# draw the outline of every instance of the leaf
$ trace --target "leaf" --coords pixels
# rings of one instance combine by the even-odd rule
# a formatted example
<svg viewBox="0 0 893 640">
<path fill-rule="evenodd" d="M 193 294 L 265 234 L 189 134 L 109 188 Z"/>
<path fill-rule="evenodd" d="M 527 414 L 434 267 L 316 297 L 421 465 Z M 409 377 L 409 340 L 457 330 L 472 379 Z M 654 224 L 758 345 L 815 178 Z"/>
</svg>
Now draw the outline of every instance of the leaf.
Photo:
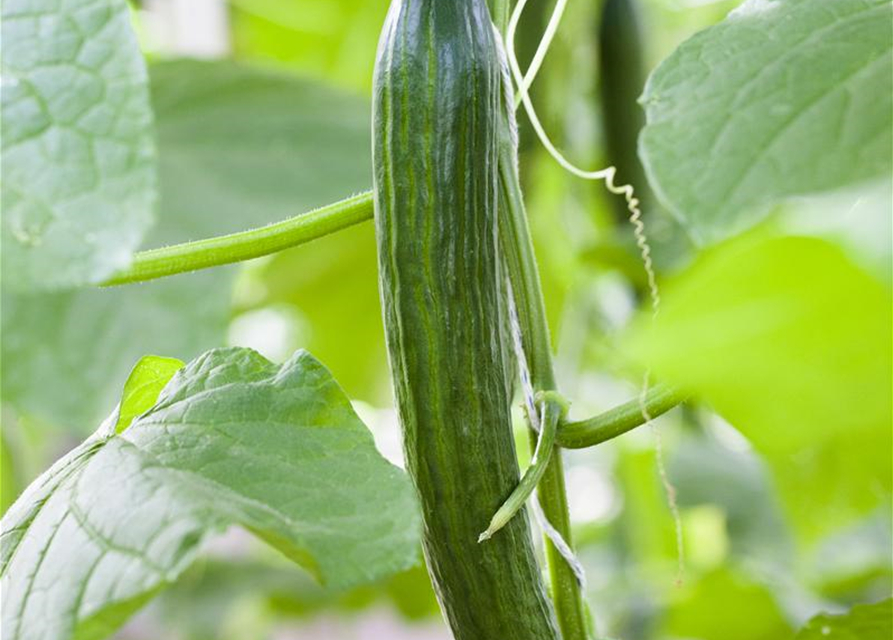
<svg viewBox="0 0 893 640">
<path fill-rule="evenodd" d="M 321 3 L 316 0 L 292 0 L 286 3 L 275 0 L 235 0 L 229 4 L 234 45 L 240 59 L 268 63 L 272 60 L 300 73 L 329 80 L 367 94 L 371 90 L 372 73 L 379 34 L 389 4 L 381 0 L 370 2 L 362 0 L 327 0 Z"/>
<path fill-rule="evenodd" d="M 889 364 L 891 311 L 889 290 L 853 264 L 838 247 L 821 239 L 794 237 L 763 238 L 748 236 L 716 247 L 663 288 L 663 306 L 653 332 L 644 320 L 630 338 L 633 356 L 654 368 L 655 375 L 685 387 L 707 400 L 761 449 L 790 452 L 834 433 L 855 434 L 889 428 L 892 377 Z"/>
<path fill-rule="evenodd" d="M 848 613 L 841 615 L 821 614 L 811 619 L 797 635 L 795 640 L 888 640 L 893 634 L 893 600 L 889 599 L 877 603 L 856 605 Z"/>
<path fill-rule="evenodd" d="M 154 145 L 146 68 L 130 23 L 130 9 L 125 1 L 68 0 L 62 3 L 36 3 L 31 0 L 8 0 L 2 3 L 2 103 L 3 137 L 2 230 L 4 283 L 17 289 L 61 288 L 100 281 L 117 269 L 126 266 L 152 220 L 156 194 Z"/>
<path fill-rule="evenodd" d="M 888 426 L 887 430 L 875 429 L 862 431 L 856 436 L 842 432 L 823 438 L 820 432 L 815 442 L 806 442 L 797 452 L 763 452 L 777 480 L 777 487 L 795 530 L 806 544 L 816 542 L 877 510 L 889 509 L 893 470 L 890 452 L 893 447 L 893 438 Z"/>
<path fill-rule="evenodd" d="M 378 455 L 371 436 L 326 368 L 303 350 L 279 368 L 248 349 L 220 349 L 205 354 L 174 375 L 151 409 L 137 417 L 123 434 L 114 434 L 114 415 L 103 428 L 31 485 L 3 519 L 2 557 L 3 627 L 10 639 L 101 639 L 189 566 L 207 537 L 238 524 L 259 536 L 334 589 L 367 582 L 411 566 L 417 561 L 418 521 L 411 489 L 404 475 Z"/>
<path fill-rule="evenodd" d="M 893 66 L 890 0 L 837 0 L 831 3 L 808 0 L 748 0 L 719 24 L 703 31 L 681 45 L 650 77 L 642 99 L 649 121 L 640 138 L 640 153 L 654 189 L 698 241 L 711 244 L 757 223 L 771 204 L 788 197 L 824 191 L 891 173 Z"/>
<path fill-rule="evenodd" d="M 4 292 L 2 298 L 2 393 L 4 402 L 18 411 L 47 423 L 83 434 L 85 425 L 95 424 L 114 407 L 120 395 L 120 383 L 140 356 L 148 351 L 174 354 L 186 358 L 195 357 L 205 350 L 225 343 L 230 303 L 231 270 L 188 275 L 128 288 L 76 291 L 52 294 L 17 295 Z"/>
<path fill-rule="evenodd" d="M 813 537 L 870 510 L 889 498 L 891 487 L 891 364 L 891 306 L 889 289 L 852 263 L 843 250 L 822 239 L 751 234 L 710 249 L 686 271 L 663 286 L 663 305 L 653 331 L 644 317 L 628 336 L 629 352 L 637 361 L 652 368 L 655 376 L 686 388 L 710 404 L 767 456 L 800 532 Z"/>
<path fill-rule="evenodd" d="M 893 233 L 893 180 L 889 176 L 872 182 L 811 197 L 794 199 L 784 207 L 781 221 L 785 229 L 789 229 L 791 235 L 813 235 L 832 241 L 846 250 L 849 257 L 858 265 L 864 268 L 889 288 L 893 282 Z"/>
<path fill-rule="evenodd" d="M 177 371 L 183 367 L 184 363 L 178 359 L 155 356 L 144 356 L 134 367 L 125 383 L 116 424 L 116 432 L 120 433 L 127 429 L 135 417 L 152 408 L 156 401 L 161 391 Z"/>
<path fill-rule="evenodd" d="M 180 60 L 152 66 L 153 100 L 159 130 L 161 201 L 163 216 L 183 220 L 174 237 L 163 235 L 154 241 L 168 243 L 237 231 L 286 218 L 368 188 L 371 183 L 370 108 L 367 100 L 332 89 L 324 84 L 231 62 L 204 62 Z"/>
<path fill-rule="evenodd" d="M 7 441 L 7 429 L 0 429 L 0 515 L 2 515 L 10 505 L 12 501 L 17 494 L 19 489 L 17 476 L 15 466 L 15 459 Z"/>
<path fill-rule="evenodd" d="M 217 235 L 276 221 L 340 198 L 370 184 L 368 101 L 305 80 L 227 62 L 179 62 L 156 64 L 151 69 L 159 142 L 161 201 L 159 221 L 145 246 L 157 246 Z M 165 353 L 187 359 L 226 343 L 235 268 L 220 268 L 130 287 L 24 296 L 4 291 L 2 306 L 3 401 L 20 411 L 52 424 L 77 429 L 99 422 L 117 402 L 121 382 L 135 361 L 145 353 Z M 345 364 L 336 373 L 352 374 Z M 355 275 L 368 281 L 368 272 Z M 316 340 L 303 346 L 317 348 Z"/>
</svg>

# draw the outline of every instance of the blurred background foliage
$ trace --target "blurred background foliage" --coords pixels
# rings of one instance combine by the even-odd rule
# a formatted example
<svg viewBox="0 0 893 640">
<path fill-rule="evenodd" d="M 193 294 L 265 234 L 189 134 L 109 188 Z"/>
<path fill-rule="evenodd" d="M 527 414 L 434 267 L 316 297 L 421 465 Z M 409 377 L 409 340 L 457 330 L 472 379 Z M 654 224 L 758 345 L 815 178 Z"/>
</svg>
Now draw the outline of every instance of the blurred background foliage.
<svg viewBox="0 0 893 640">
<path fill-rule="evenodd" d="M 889 338 L 889 188 L 881 183 L 855 226 L 812 214 L 810 240 L 744 256 L 748 273 L 726 248 L 697 258 L 694 268 L 670 283 L 697 300 L 701 325 L 679 311 L 653 340 L 629 339 L 629 326 L 643 297 L 644 277 L 630 229 L 603 186 L 574 180 L 544 154 L 521 117 L 522 172 L 563 388 L 581 417 L 634 396 L 641 375 L 628 352 L 651 354 L 691 348 L 690 366 L 682 373 L 712 384 L 704 364 L 718 359 L 768 395 L 763 407 L 735 404 L 736 387 L 720 386 L 710 398 L 725 414 L 764 425 L 747 439 L 705 405 L 689 404 L 657 420 L 669 477 L 677 489 L 684 540 L 684 570 L 678 574 L 674 525 L 656 467 L 654 433 L 643 429 L 592 450 L 565 453 L 575 538 L 589 578 L 586 595 L 599 631 L 614 638 L 645 639 L 768 640 L 790 638 L 810 616 L 891 595 L 890 433 L 823 430 L 822 421 L 839 420 L 860 397 L 890 419 L 889 345 L 863 344 L 866 350 L 886 348 L 886 369 L 858 368 L 850 351 L 832 352 L 832 362 L 802 359 L 813 335 L 794 345 L 783 332 L 775 343 L 789 348 L 790 369 L 766 371 L 745 340 L 748 318 L 727 301 L 780 275 L 777 295 L 802 301 L 802 318 L 820 323 L 819 335 L 857 334 L 874 321 Z M 134 5 L 134 22 L 149 59 L 160 160 L 161 199 L 157 225 L 146 247 L 216 235 L 276 221 L 371 186 L 369 93 L 376 44 L 387 0 L 147 0 Z M 38 473 L 82 438 L 111 410 L 127 371 L 146 352 L 188 359 L 221 343 L 252 347 L 277 362 L 305 346 L 330 368 L 369 425 L 383 454 L 398 462 L 401 455 L 383 343 L 372 224 L 368 223 L 254 263 L 120 289 L 3 297 L 2 508 Z M 448 638 L 423 566 L 350 593 L 330 593 L 239 530 L 209 546 L 204 559 L 118 634 L 125 639 Z M 532 94 L 547 129 L 572 158 L 587 167 L 623 161 L 602 116 L 625 112 L 604 89 L 598 36 L 603 2 L 572 2 Z M 639 95 L 645 75 L 689 35 L 722 19 L 736 3 L 723 0 L 641 0 L 635 4 L 641 32 L 641 69 L 623 69 L 629 95 Z M 641 185 L 657 268 L 662 277 L 678 273 L 696 258 L 692 243 Z M 780 244 L 802 210 L 852 210 L 857 196 L 838 194 L 782 208 L 756 235 Z M 523 65 L 534 51 L 553 2 L 532 2 L 520 30 L 518 49 Z M 867 264 L 856 280 L 876 292 L 876 308 L 852 307 L 852 279 L 840 275 L 846 252 Z M 790 447 L 786 435 L 792 412 L 809 417 L 799 425 L 816 433 L 813 447 Z M 817 384 L 827 405 L 798 404 L 798 383 Z M 696 340 L 711 321 L 729 329 L 728 345 Z M 877 251 L 865 247 L 887 232 Z"/>
</svg>

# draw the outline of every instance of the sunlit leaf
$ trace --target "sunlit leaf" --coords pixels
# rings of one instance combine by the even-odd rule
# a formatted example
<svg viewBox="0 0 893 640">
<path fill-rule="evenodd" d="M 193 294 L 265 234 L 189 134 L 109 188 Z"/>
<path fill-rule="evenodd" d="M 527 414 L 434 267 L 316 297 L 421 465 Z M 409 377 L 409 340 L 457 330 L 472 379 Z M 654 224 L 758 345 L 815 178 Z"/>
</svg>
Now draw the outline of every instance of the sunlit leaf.
<svg viewBox="0 0 893 640">
<path fill-rule="evenodd" d="M 153 407 L 161 391 L 177 371 L 183 367 L 184 363 L 178 359 L 155 356 L 145 356 L 136 363 L 125 383 L 119 409 L 119 414 L 115 427 L 118 433 L 124 431 L 137 416 Z"/>
<path fill-rule="evenodd" d="M 387 0 L 291 0 L 287 3 L 276 0 L 230 0 L 234 53 L 238 59 L 267 62 L 271 60 L 302 73 L 324 78 L 338 84 L 368 91 L 372 81 L 372 71 L 379 34 L 389 4 Z"/>
<path fill-rule="evenodd" d="M 843 432 L 853 437 L 866 431 L 890 429 L 891 379 L 889 356 L 891 349 L 890 290 L 853 264 L 838 247 L 820 239 L 791 237 L 761 239 L 749 236 L 718 247 L 663 287 L 663 306 L 653 332 L 647 320 L 639 324 L 630 345 L 638 360 L 653 367 L 656 377 L 673 381 L 704 398 L 762 449 L 792 452 L 810 443 Z"/>
<path fill-rule="evenodd" d="M 674 598 L 663 626 L 663 633 L 657 637 L 694 638 L 701 640 L 788 640 L 791 635 L 791 629 L 776 599 L 767 587 L 742 574 L 729 570 L 719 570 L 695 579 L 689 578 Z"/>
<path fill-rule="evenodd" d="M 629 351 L 658 377 L 686 388 L 715 408 L 767 456 L 798 527 L 811 536 L 839 526 L 889 500 L 891 472 L 891 306 L 889 289 L 851 262 L 844 251 L 819 238 L 768 237 L 748 236 L 717 247 L 664 287 L 662 310 L 653 331 L 645 318 L 633 332 Z"/>
<path fill-rule="evenodd" d="M 848 613 L 840 615 L 822 614 L 811 619 L 807 624 L 796 636 L 796 640 L 889 640 L 893 635 L 893 600 L 888 599 L 874 604 L 858 605 L 852 608 Z"/>
</svg>

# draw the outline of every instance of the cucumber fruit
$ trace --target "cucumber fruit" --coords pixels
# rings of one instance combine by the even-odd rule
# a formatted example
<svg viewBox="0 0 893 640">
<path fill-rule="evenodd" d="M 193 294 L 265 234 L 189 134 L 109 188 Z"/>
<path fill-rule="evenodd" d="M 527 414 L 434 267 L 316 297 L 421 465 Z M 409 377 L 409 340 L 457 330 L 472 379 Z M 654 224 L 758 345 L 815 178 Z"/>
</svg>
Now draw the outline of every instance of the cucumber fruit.
<svg viewBox="0 0 893 640">
<path fill-rule="evenodd" d="M 439 602 L 457 640 L 558 640 L 559 634 L 534 555 L 527 516 L 521 513 L 488 541 L 479 545 L 478 535 L 519 481 L 510 417 L 511 376 L 497 229 L 499 108 L 502 87 L 495 33 L 484 0 L 394 0 L 382 31 L 374 75 L 373 148 L 376 229 L 382 307 L 397 409 L 403 431 L 407 468 L 417 489 L 424 520 L 423 546 Z"/>
</svg>

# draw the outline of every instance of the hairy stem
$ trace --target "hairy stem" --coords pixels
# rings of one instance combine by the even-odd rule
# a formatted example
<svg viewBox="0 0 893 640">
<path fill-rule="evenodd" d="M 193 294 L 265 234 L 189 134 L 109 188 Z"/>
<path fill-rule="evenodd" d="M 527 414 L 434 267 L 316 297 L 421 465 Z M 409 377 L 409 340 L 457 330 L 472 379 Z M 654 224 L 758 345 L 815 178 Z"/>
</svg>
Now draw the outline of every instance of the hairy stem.
<svg viewBox="0 0 893 640">
<path fill-rule="evenodd" d="M 510 106 L 505 104 L 499 162 L 500 184 L 500 243 L 514 293 L 523 346 L 533 388 L 538 391 L 555 391 L 556 387 L 551 351 L 550 337 L 537 267 L 517 172 L 516 150 L 509 113 Z M 579 583 L 572 569 L 551 541 L 546 539 L 546 556 L 549 570 L 553 601 L 563 640 L 587 640 L 586 616 Z M 559 452 L 551 456 L 542 473 L 538 487 L 538 497 L 546 518 L 568 544 L 572 544 L 562 457 Z M 536 447 L 538 433 L 530 428 L 532 447 Z"/>
<path fill-rule="evenodd" d="M 106 287 L 138 282 L 242 261 L 267 255 L 305 243 L 373 218 L 373 191 L 367 191 L 346 199 L 261 228 L 146 251 L 138 252 L 129 267 L 115 274 L 100 285 Z"/>
<path fill-rule="evenodd" d="M 537 266 L 519 180 L 516 129 L 513 116 L 514 104 L 503 104 L 499 160 L 500 188 L 500 242 L 511 284 L 521 332 L 522 343 L 533 387 L 537 392 L 557 391 L 552 359 L 550 336 Z M 572 569 L 552 542 L 546 537 L 545 544 L 553 603 L 563 640 L 587 640 L 588 636 L 585 610 L 579 583 Z M 561 452 L 551 455 L 543 454 L 549 461 L 539 473 L 538 496 L 543 514 L 568 545 L 572 545 L 569 513 Z M 496 24 L 501 34 L 507 33 L 508 21 L 503 13 Z M 536 450 L 538 434 L 529 428 L 530 445 Z"/>
<path fill-rule="evenodd" d="M 644 399 L 635 399 L 593 417 L 584 420 L 567 422 L 559 425 L 557 440 L 559 447 L 575 449 L 591 447 L 614 438 L 646 423 L 645 413 L 652 418 L 656 418 L 683 402 L 686 398 L 685 394 L 670 386 L 660 384 L 649 388 Z"/>
</svg>

